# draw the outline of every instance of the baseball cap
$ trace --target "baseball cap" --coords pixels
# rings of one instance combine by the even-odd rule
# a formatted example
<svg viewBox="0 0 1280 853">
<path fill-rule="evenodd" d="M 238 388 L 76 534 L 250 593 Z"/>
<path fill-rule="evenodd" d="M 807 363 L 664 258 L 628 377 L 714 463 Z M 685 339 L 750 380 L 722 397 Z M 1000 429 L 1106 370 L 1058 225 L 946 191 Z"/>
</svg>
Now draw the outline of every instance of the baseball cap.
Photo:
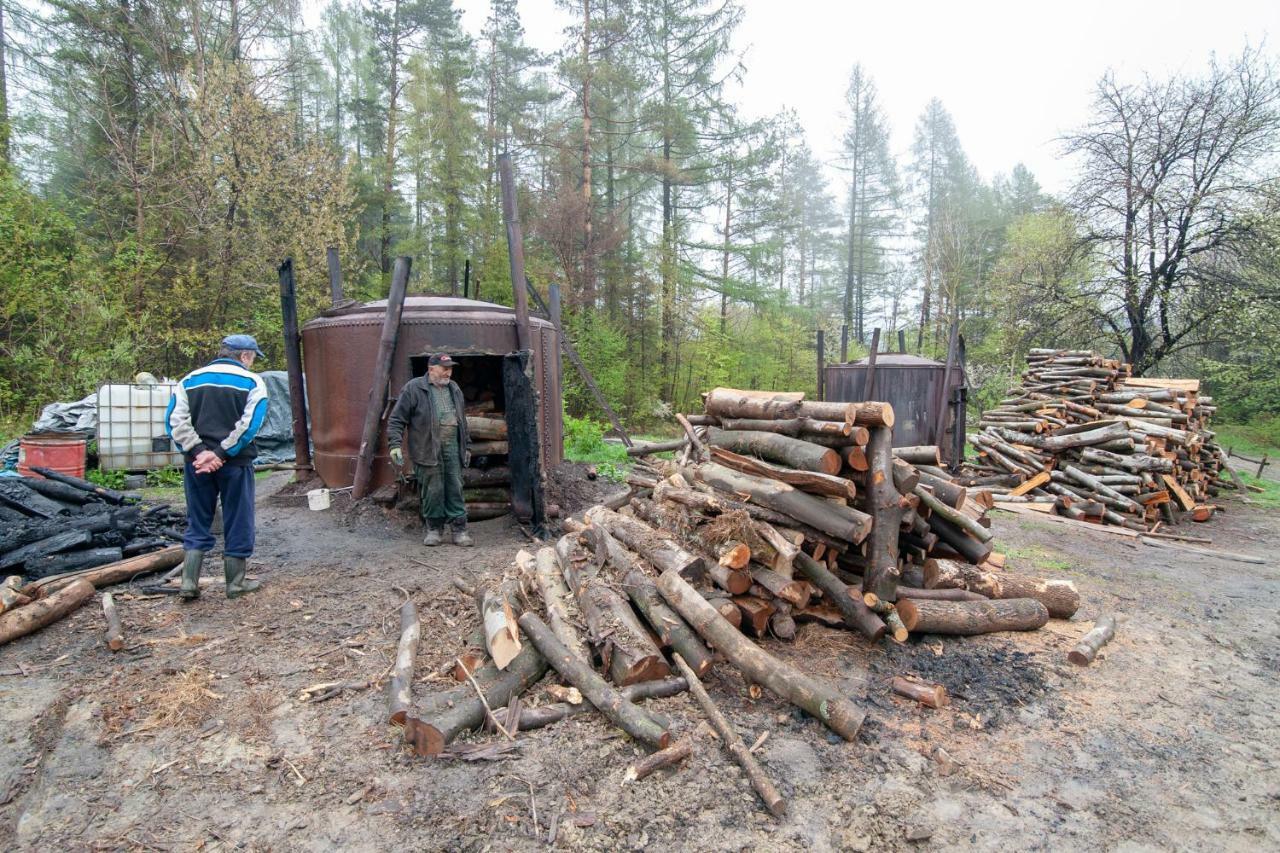
<svg viewBox="0 0 1280 853">
<path fill-rule="evenodd" d="M 265 358 L 265 355 L 261 350 L 256 340 L 253 336 L 246 334 L 234 334 L 226 337 L 222 340 L 221 345 L 229 349 L 243 351 L 253 351 L 259 356 Z"/>
<path fill-rule="evenodd" d="M 430 356 L 429 361 L 429 366 L 439 366 L 449 368 L 455 367 L 456 363 L 448 353 L 437 353 Z"/>
</svg>

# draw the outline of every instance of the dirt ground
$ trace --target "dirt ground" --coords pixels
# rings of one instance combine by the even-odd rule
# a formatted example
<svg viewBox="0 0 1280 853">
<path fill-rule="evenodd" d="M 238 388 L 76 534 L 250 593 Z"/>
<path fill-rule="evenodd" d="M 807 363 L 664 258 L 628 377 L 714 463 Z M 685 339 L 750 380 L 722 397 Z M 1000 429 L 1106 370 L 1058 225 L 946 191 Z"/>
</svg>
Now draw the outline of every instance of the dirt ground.
<svg viewBox="0 0 1280 853">
<path fill-rule="evenodd" d="M 401 587 L 412 595 L 424 620 L 417 695 L 454 685 L 439 675 L 476 622 L 474 607 L 449 586 L 452 575 L 500 573 L 528 539 L 506 519 L 473 525 L 480 547 L 423 549 L 416 525 L 382 510 L 308 512 L 302 498 L 270 495 L 282 476 L 260 484 L 259 549 L 250 565 L 266 589 L 234 603 L 211 593 L 192 605 L 115 590 L 126 627 L 128 648 L 113 656 L 101 642 L 102 616 L 96 602 L 52 627 L 0 649 L 0 848 L 12 850 L 170 849 L 531 850 L 548 845 L 575 850 L 883 850 L 925 845 L 955 849 L 1251 850 L 1280 848 L 1280 569 L 1135 545 L 1130 540 L 997 513 L 994 527 L 1012 568 L 1076 580 L 1085 602 L 1077 617 L 1030 634 L 961 638 L 923 637 L 873 649 L 852 633 L 806 625 L 794 643 L 769 642 L 769 651 L 837 684 L 866 708 L 869 717 L 857 742 L 847 744 L 767 692 L 755 700 L 731 665 L 718 666 L 707 685 L 749 744 L 768 732 L 758 756 L 791 804 L 788 817 L 769 818 L 731 760 L 714 742 L 688 695 L 651 703 L 696 743 L 696 754 L 679 767 L 624 786 L 624 768 L 641 751 L 591 714 L 519 736 L 519 748 L 498 760 L 420 759 L 407 754 L 386 716 L 385 673 L 395 653 Z M 1280 517 L 1233 503 L 1226 514 L 1193 530 L 1232 551 L 1270 555 L 1280 542 Z M 1098 614 L 1111 610 L 1130 617 L 1092 668 L 1066 665 L 1065 654 Z M 909 672 L 946 684 L 954 699 L 950 709 L 926 710 L 890 695 L 887 681 Z M 329 681 L 378 682 L 322 701 L 307 701 L 303 688 Z"/>
</svg>

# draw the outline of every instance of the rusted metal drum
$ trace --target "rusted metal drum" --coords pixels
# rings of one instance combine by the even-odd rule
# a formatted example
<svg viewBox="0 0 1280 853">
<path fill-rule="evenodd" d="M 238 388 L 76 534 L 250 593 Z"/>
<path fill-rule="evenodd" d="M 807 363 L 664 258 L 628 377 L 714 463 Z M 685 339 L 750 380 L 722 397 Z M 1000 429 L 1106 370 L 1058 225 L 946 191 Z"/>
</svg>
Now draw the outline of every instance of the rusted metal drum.
<svg viewBox="0 0 1280 853">
<path fill-rule="evenodd" d="M 310 418 L 314 468 L 330 489 L 352 485 L 386 305 L 385 299 L 331 310 L 305 324 L 302 330 L 304 371 Z M 460 384 L 480 382 L 499 374 L 501 357 L 517 349 L 516 317 L 513 308 L 469 299 L 411 295 L 406 298 L 391 372 L 390 387 L 374 470 L 373 488 L 394 482 L 396 476 L 385 443 L 385 418 L 401 388 L 414 376 L 425 374 L 427 357 L 433 352 L 446 352 L 460 361 L 454 377 Z M 530 316 L 533 382 L 539 396 L 539 434 L 544 467 L 558 464 L 563 457 L 562 390 L 555 329 L 548 320 Z"/>
</svg>

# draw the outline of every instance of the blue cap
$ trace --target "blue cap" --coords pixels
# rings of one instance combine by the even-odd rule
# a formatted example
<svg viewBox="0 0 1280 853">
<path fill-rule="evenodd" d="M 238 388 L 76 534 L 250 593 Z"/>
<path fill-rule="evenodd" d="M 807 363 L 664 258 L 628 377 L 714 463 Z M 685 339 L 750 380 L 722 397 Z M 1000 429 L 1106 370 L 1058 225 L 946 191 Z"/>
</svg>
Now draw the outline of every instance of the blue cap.
<svg viewBox="0 0 1280 853">
<path fill-rule="evenodd" d="M 225 337 L 221 342 L 223 347 L 234 350 L 243 351 L 253 351 L 259 356 L 265 358 L 265 354 L 261 351 L 256 340 L 253 336 L 246 334 L 235 334 Z"/>
</svg>

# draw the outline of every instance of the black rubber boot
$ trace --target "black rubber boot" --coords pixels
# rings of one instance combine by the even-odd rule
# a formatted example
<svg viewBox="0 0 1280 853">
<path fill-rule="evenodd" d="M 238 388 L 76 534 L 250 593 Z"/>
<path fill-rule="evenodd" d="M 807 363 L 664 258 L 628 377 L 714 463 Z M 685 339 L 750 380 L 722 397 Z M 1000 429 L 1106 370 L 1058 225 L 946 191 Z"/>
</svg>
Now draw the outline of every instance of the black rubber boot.
<svg viewBox="0 0 1280 853">
<path fill-rule="evenodd" d="M 257 591 L 261 586 L 260 582 L 245 579 L 246 569 L 246 558 L 224 557 L 224 571 L 226 583 L 226 592 L 227 598 L 232 599 Z"/>
<path fill-rule="evenodd" d="M 194 600 L 200 597 L 199 580 L 205 552 L 198 550 L 186 550 L 184 554 L 184 561 L 182 569 L 181 584 L 179 595 L 182 600 Z"/>
</svg>

